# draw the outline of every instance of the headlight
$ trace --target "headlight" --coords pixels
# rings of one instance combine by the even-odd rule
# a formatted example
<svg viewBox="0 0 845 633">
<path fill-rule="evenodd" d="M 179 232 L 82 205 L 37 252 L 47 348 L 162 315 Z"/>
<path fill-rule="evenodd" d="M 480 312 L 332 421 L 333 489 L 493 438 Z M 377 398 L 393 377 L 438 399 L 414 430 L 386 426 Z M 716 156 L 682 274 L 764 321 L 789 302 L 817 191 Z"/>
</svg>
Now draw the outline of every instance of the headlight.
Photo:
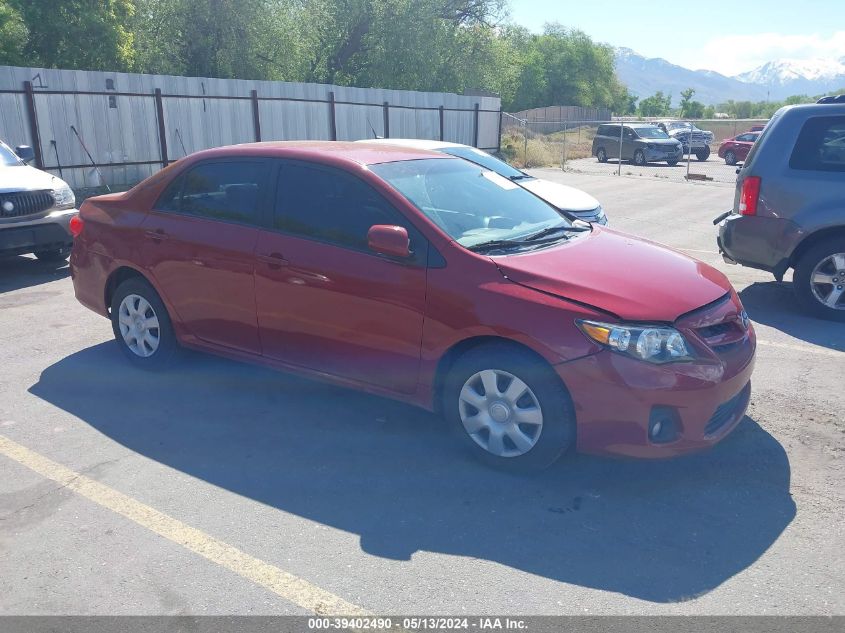
<svg viewBox="0 0 845 633">
<path fill-rule="evenodd" d="M 67 209 L 75 207 L 75 196 L 72 190 L 67 185 L 58 189 L 54 189 L 52 193 L 55 201 L 55 209 Z"/>
<path fill-rule="evenodd" d="M 674 328 L 661 326 L 613 324 L 586 320 L 577 320 L 576 324 L 589 339 L 603 346 L 636 359 L 659 364 L 671 362 L 691 360 L 693 357 L 683 335 Z"/>
</svg>

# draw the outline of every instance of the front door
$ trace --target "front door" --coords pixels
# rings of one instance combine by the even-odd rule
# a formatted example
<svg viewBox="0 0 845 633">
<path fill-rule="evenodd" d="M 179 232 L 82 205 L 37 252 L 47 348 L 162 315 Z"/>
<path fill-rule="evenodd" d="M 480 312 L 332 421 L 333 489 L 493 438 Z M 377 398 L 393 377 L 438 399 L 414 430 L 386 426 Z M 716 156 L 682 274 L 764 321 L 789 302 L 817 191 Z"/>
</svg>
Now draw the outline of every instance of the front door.
<svg viewBox="0 0 845 633">
<path fill-rule="evenodd" d="M 266 202 L 271 162 L 259 159 L 228 159 L 200 163 L 175 180 L 156 203 L 142 224 L 147 244 L 143 254 L 146 266 L 188 332 L 203 341 L 245 352 L 260 354 L 257 319 L 255 309 L 254 256 L 262 210 Z"/>
<path fill-rule="evenodd" d="M 257 245 L 256 298 L 262 347 L 265 356 L 328 374 L 407 393 L 413 392 L 417 384 L 425 303 L 427 242 L 393 207 L 368 184 L 348 172 L 307 163 L 286 162 L 281 166 L 272 230 L 262 231 Z M 402 225 L 410 232 L 413 258 L 399 261 L 375 254 L 367 249 L 367 230 L 374 224 Z"/>
</svg>

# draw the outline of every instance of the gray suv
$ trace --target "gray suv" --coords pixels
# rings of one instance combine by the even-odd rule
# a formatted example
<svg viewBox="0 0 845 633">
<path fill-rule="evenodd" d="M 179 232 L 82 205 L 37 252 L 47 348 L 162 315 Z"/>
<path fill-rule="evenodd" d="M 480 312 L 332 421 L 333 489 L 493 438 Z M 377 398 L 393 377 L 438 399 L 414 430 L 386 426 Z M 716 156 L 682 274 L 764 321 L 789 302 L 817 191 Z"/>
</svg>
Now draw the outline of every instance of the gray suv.
<svg viewBox="0 0 845 633">
<path fill-rule="evenodd" d="M 824 318 L 845 322 L 845 103 L 835 101 L 821 104 L 787 106 L 777 112 L 763 131 L 738 173 L 733 209 L 713 220 L 719 225 L 718 245 L 726 261 L 769 271 L 780 281 L 789 268 L 794 268 L 793 285 L 798 299 L 811 312 Z"/>
<path fill-rule="evenodd" d="M 671 166 L 676 165 L 682 157 L 682 143 L 673 139 L 657 126 L 645 123 L 626 123 L 620 128 L 620 124 L 599 124 L 592 146 L 592 154 L 602 163 L 612 158 L 627 160 L 641 166 L 650 162 L 665 161 Z"/>
<path fill-rule="evenodd" d="M 40 260 L 58 262 L 68 258 L 73 241 L 69 228 L 70 219 L 77 214 L 74 193 L 63 180 L 27 165 L 33 158 L 33 150 L 26 146 L 19 146 L 14 152 L 0 140 L 0 256 L 34 253 Z"/>
</svg>

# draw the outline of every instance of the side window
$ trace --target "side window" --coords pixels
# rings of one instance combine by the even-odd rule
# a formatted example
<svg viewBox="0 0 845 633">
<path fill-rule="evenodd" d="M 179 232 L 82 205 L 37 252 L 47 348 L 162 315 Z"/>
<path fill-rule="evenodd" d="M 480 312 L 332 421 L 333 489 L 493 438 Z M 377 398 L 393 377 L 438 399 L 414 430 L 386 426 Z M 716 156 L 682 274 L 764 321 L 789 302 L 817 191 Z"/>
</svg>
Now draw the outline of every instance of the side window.
<svg viewBox="0 0 845 633">
<path fill-rule="evenodd" d="M 737 141 L 744 142 L 752 142 L 756 139 L 756 135 L 754 134 L 744 134 L 737 137 L 736 138 Z"/>
<path fill-rule="evenodd" d="M 809 119 L 802 128 L 790 159 L 790 167 L 794 169 L 807 170 L 845 172 L 845 116 L 836 116 L 832 117 L 817 117 Z"/>
<path fill-rule="evenodd" d="M 199 164 L 170 184 L 156 203 L 155 209 L 163 211 L 172 211 L 206 218 L 257 225 L 261 223 L 260 212 L 260 195 L 266 189 L 269 173 L 269 163 L 265 161 L 245 161 L 218 162 Z"/>
<path fill-rule="evenodd" d="M 367 234 L 371 226 L 378 224 L 401 225 L 408 230 L 413 251 L 422 239 L 395 209 L 365 182 L 353 176 L 336 170 L 295 164 L 284 164 L 282 170 L 277 193 L 273 227 L 281 231 L 306 238 L 310 238 L 357 250 L 368 251 Z"/>
</svg>

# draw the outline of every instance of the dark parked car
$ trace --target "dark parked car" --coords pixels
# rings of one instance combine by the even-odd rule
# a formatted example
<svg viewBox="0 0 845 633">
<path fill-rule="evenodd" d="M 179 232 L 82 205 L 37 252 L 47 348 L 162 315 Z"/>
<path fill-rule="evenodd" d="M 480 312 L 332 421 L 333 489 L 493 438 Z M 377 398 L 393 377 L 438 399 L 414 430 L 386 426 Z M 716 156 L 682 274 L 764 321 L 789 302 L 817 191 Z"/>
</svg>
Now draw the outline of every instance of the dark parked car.
<svg viewBox="0 0 845 633">
<path fill-rule="evenodd" d="M 672 139 L 664 132 L 654 125 L 643 123 L 630 123 L 628 124 L 603 124 L 598 126 L 597 133 L 593 141 L 592 154 L 601 162 L 605 162 L 610 158 L 620 159 L 628 160 L 637 165 L 644 165 L 650 162 L 665 161 L 672 167 L 679 162 L 682 156 L 680 143 Z"/>
<path fill-rule="evenodd" d="M 726 164 L 732 166 L 740 162 L 745 160 L 753 145 L 759 136 L 760 132 L 747 132 L 725 140 L 720 145 L 718 151 L 718 156 L 724 159 Z"/>
<path fill-rule="evenodd" d="M 789 268 L 794 268 L 793 285 L 798 298 L 807 309 L 819 316 L 845 322 L 845 104 L 834 103 L 820 105 L 799 105 L 782 108 L 775 114 L 753 147 L 739 173 L 733 209 L 719 217 L 718 246 L 728 261 L 769 271 L 780 281 Z"/>
<path fill-rule="evenodd" d="M 706 161 L 709 157 L 711 152 L 710 145 L 714 141 L 714 136 L 712 132 L 699 129 L 694 123 L 684 121 L 668 120 L 658 122 L 655 124 L 672 138 L 678 140 L 682 145 L 684 155 L 694 154 L 699 161 Z"/>
<path fill-rule="evenodd" d="M 567 449 L 639 457 L 665 457 L 707 448 L 725 437 L 743 417 L 749 397 L 756 338 L 738 297 L 722 273 L 681 253 L 597 225 L 566 220 L 553 206 L 491 170 L 442 153 L 365 143 L 296 142 L 252 144 L 203 151 L 178 161 L 128 192 L 85 200 L 70 263 L 78 301 L 111 321 L 114 335 L 125 356 L 138 367 L 162 368 L 182 346 L 276 367 L 401 400 L 441 413 L 475 453 L 497 465 L 546 466 Z"/>
</svg>

